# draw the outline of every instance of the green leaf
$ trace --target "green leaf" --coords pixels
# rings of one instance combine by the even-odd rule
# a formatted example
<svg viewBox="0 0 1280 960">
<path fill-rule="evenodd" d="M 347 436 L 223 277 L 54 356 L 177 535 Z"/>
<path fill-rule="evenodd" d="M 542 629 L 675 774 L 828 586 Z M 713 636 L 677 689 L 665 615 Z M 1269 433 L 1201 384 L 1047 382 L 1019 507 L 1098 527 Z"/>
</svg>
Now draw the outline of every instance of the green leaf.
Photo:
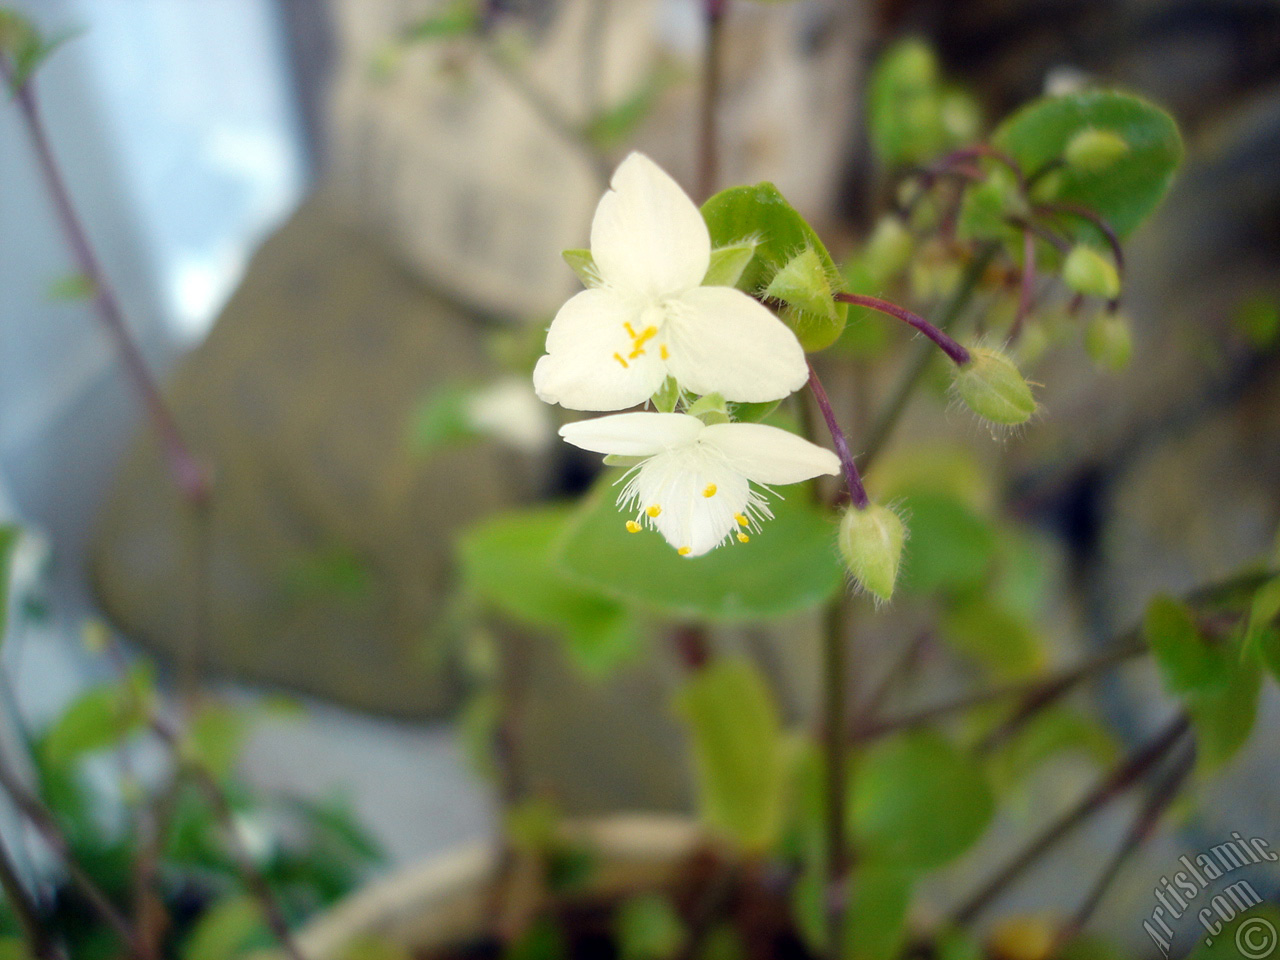
<svg viewBox="0 0 1280 960">
<path fill-rule="evenodd" d="M 679 384 L 674 377 L 667 376 L 659 390 L 652 395 L 651 402 L 657 412 L 674 412 L 681 396 Z M 605 461 L 606 465 L 622 465 L 609 461 L 609 457 L 618 455 L 607 455 Z M 633 458 L 637 463 L 642 462 L 644 458 Z"/>
<path fill-rule="evenodd" d="M 910 904 L 913 884 L 909 873 L 876 864 L 854 872 L 846 916 L 852 919 L 845 926 L 843 960 L 896 960 L 905 941 L 907 913 Z"/>
<path fill-rule="evenodd" d="M 677 709 L 689 726 L 702 814 L 709 826 L 733 840 L 744 852 L 761 854 L 774 842 L 780 826 L 787 771 L 786 745 L 774 701 L 758 668 L 745 657 L 718 658 L 692 676 L 677 696 Z"/>
<path fill-rule="evenodd" d="M 766 183 L 730 188 L 711 197 L 701 208 L 715 249 L 747 243 L 755 245 L 755 255 L 742 271 L 736 286 L 753 295 L 762 294 L 779 272 L 799 254 L 809 249 L 817 258 L 831 290 L 840 289 L 841 276 L 821 240 L 799 213 L 785 200 L 773 184 Z M 834 311 L 809 312 L 802 303 L 788 303 L 782 317 L 794 331 L 807 351 L 817 351 L 829 346 L 840 336 L 847 312 L 843 304 L 835 305 Z"/>
<path fill-rule="evenodd" d="M 12 73 L 11 90 L 16 91 L 22 88 L 40 65 L 54 52 L 65 43 L 76 37 L 83 31 L 79 28 L 67 30 L 46 40 L 42 38 L 30 21 L 15 11 L 8 9 L 0 9 L 0 51 L 9 56 L 12 61 Z"/>
<path fill-rule="evenodd" d="M 960 601 L 945 614 L 940 625 L 941 635 L 948 644 L 963 655 L 979 662 L 996 676 L 1007 679 L 1032 676 L 1044 668 L 1047 653 L 1044 643 L 1032 624 L 1022 617 L 1000 606 L 982 594 L 975 594 Z"/>
<path fill-rule="evenodd" d="M 833 547 L 835 532 L 828 519 L 810 504 L 803 487 L 789 488 L 786 499 L 770 502 L 775 516 L 746 544 L 733 543 L 696 558 L 682 558 L 656 532 L 627 533 L 626 522 L 632 518 L 617 507 L 616 473 L 604 475 L 568 526 L 555 556 L 564 572 L 583 588 L 676 617 L 725 621 L 743 621 L 798 612 L 820 605 L 843 586 L 843 571 Z"/>
<path fill-rule="evenodd" d="M 481 14 L 477 0 L 452 0 L 440 11 L 415 21 L 403 32 L 403 39 L 408 42 L 421 42 L 436 41 L 455 38 L 473 33 L 479 28 L 481 21 Z"/>
<path fill-rule="evenodd" d="M 1232 323 L 1254 348 L 1264 350 L 1274 345 L 1280 335 L 1280 303 L 1275 296 L 1263 293 L 1259 293 L 1249 297 L 1237 307 L 1232 316 Z"/>
<path fill-rule="evenodd" d="M 145 703 L 150 699 L 151 676 L 149 667 L 140 666 L 123 682 L 94 687 L 76 697 L 42 737 L 40 747 L 45 764 L 53 768 L 66 767 L 85 755 L 117 746 L 142 728 L 147 720 Z"/>
<path fill-rule="evenodd" d="M 1221 893 L 1229 916 L 1235 914 L 1231 920 L 1226 920 L 1216 911 L 1210 910 L 1205 929 L 1211 934 L 1200 941 L 1190 955 L 1190 960 L 1268 960 L 1274 955 L 1277 933 L 1280 929 L 1280 908 L 1268 903 L 1251 903 L 1258 892 L 1240 883 L 1234 883 Z"/>
<path fill-rule="evenodd" d="M 590 675 L 603 675 L 639 653 L 637 624 L 622 605 L 599 590 L 566 579 L 552 559 L 553 547 L 574 512 L 569 506 L 559 505 L 509 512 L 488 519 L 464 534 L 459 545 L 464 581 L 480 597 L 503 614 L 519 622 L 563 633 L 571 660 Z"/>
<path fill-rule="evenodd" d="M 902 513 L 909 530 L 902 568 L 902 585 L 916 593 L 925 594 L 940 590 L 956 590 L 982 582 L 995 552 L 995 533 L 990 524 L 957 499 L 942 494 L 921 492 L 906 497 Z"/>
<path fill-rule="evenodd" d="M 986 180 L 971 187 L 965 192 L 957 225 L 957 235 L 964 240 L 995 240 L 1010 243 L 1020 238 L 1020 231 L 1007 221 L 1007 217 L 1014 214 L 1025 215 L 1012 172 L 1002 166 L 991 171 Z"/>
<path fill-rule="evenodd" d="M 868 83 L 867 120 L 872 147 L 880 161 L 888 167 L 919 164 L 935 157 L 954 141 L 943 116 L 943 96 L 936 57 L 928 44 L 918 38 L 907 38 L 889 48 L 874 66 Z"/>
<path fill-rule="evenodd" d="M 1262 676 L 1261 666 L 1255 657 L 1248 657 L 1244 661 L 1228 658 L 1226 683 L 1217 686 L 1197 689 L 1188 694 L 1186 702 L 1196 737 L 1197 752 L 1196 761 L 1197 769 L 1206 774 L 1216 772 L 1235 755 L 1248 739 L 1255 723 Z"/>
<path fill-rule="evenodd" d="M 732 404 L 732 418 L 738 422 L 760 422 L 766 420 L 779 406 L 782 400 L 749 403 L 745 402 Z"/>
<path fill-rule="evenodd" d="M 0 960 L 37 960 L 30 951 L 25 940 L 18 936 L 7 936 L 0 936 Z"/>
<path fill-rule="evenodd" d="M 570 960 L 571 954 L 567 935 L 562 925 L 556 917 L 545 915 L 534 920 L 518 939 L 508 945 L 503 960 Z"/>
<path fill-rule="evenodd" d="M 756 254 L 757 243 L 751 240 L 747 240 L 738 243 L 713 249 L 709 266 L 702 285 L 707 286 L 725 286 L 736 287 L 740 281 L 743 273 Z"/>
<path fill-rule="evenodd" d="M 1114 762 L 1120 753 L 1113 736 L 1098 719 L 1090 714 L 1068 707 L 1053 707 L 1039 712 L 1012 738 L 1002 745 L 995 759 L 1000 779 L 1008 785 L 1026 778 L 1048 760 L 1066 753 L 1083 756 L 1103 768 Z"/>
<path fill-rule="evenodd" d="M 1231 665 L 1229 654 L 1208 643 L 1201 633 L 1189 608 L 1178 600 L 1165 595 L 1154 597 L 1148 606 L 1144 620 L 1144 634 L 1154 656 L 1167 690 L 1174 694 L 1221 688 L 1227 681 Z"/>
<path fill-rule="evenodd" d="M 685 939 L 685 927 L 669 898 L 659 893 L 643 893 L 624 900 L 619 906 L 615 920 L 620 960 L 667 960 L 677 954 Z"/>
<path fill-rule="evenodd" d="M 48 297 L 54 301 L 76 301 L 89 300 L 95 296 L 96 288 L 91 278 L 82 273 L 72 273 L 57 279 L 49 286 Z"/>
<path fill-rule="evenodd" d="M 941 866 L 963 853 L 981 837 L 993 815 L 993 795 L 978 761 L 935 732 L 919 732 L 887 739 L 874 747 L 858 762 L 853 782 L 853 833 L 867 861 L 903 870 L 926 870 Z"/>
<path fill-rule="evenodd" d="M 992 144 L 1010 154 L 1030 177 L 1059 160 L 1077 135 L 1086 130 L 1107 131 L 1121 138 L 1129 149 L 1100 171 L 1067 166 L 1055 171 L 1060 182 L 1054 200 L 1087 208 L 1102 217 L 1123 238 L 1139 225 L 1164 198 L 1182 158 L 1183 148 L 1175 122 L 1165 111 L 1135 96 L 1111 90 L 1089 90 L 1058 97 L 1038 99 L 1012 115 L 993 133 Z M 1080 239 L 1098 243 L 1102 240 L 1096 229 L 1083 220 L 1072 218 L 1063 221 Z"/>
<path fill-rule="evenodd" d="M 461 383 L 450 383 L 438 387 L 419 404 L 413 415 L 410 431 L 411 446 L 415 453 L 423 456 L 474 438 L 478 435 L 471 424 L 467 406 L 476 389 L 475 384 Z"/>
<path fill-rule="evenodd" d="M 196 924 L 182 954 L 184 960 L 233 960 L 247 952 L 250 948 L 268 945 L 271 941 L 258 903 L 248 895 L 229 897 L 216 903 L 204 913 Z"/>
<path fill-rule="evenodd" d="M 206 702 L 201 705 L 191 721 L 188 729 L 189 747 L 195 760 L 216 778 L 223 779 L 229 775 L 240 755 L 251 726 L 251 720 L 247 710 L 224 703 Z"/>
<path fill-rule="evenodd" d="M 1280 660 L 1274 656 L 1280 652 L 1280 577 L 1275 577 L 1262 585 L 1256 592 L 1251 602 L 1243 647 L 1245 651 L 1260 650 L 1266 664 L 1276 678 L 1280 681 Z"/>
<path fill-rule="evenodd" d="M 21 535 L 20 529 L 14 525 L 0 524 L 0 648 L 2 648 L 7 629 L 7 620 L 9 604 L 11 567 L 12 559 Z"/>
<path fill-rule="evenodd" d="M 585 287 L 591 288 L 600 286 L 602 282 L 591 251 L 586 249 L 567 249 L 562 251 L 562 257 Z"/>
</svg>

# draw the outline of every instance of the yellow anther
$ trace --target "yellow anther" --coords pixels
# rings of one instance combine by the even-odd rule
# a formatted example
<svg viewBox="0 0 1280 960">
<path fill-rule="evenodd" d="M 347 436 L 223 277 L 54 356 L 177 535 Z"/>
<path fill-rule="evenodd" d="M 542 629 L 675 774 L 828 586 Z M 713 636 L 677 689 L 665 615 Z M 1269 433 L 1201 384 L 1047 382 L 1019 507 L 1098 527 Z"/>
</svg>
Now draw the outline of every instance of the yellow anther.
<svg viewBox="0 0 1280 960">
<path fill-rule="evenodd" d="M 646 511 L 647 515 L 652 518 L 655 518 L 659 516 L 662 510 L 661 505 L 655 504 L 648 507 Z"/>
<path fill-rule="evenodd" d="M 660 353 L 661 359 L 665 360 L 669 359 L 670 354 L 668 348 L 666 344 L 662 344 L 660 347 Z"/>
<path fill-rule="evenodd" d="M 635 347 L 628 356 L 629 359 L 634 359 L 640 356 L 645 354 L 646 351 L 641 347 Z"/>
<path fill-rule="evenodd" d="M 637 334 L 632 326 L 630 322 L 624 322 L 624 327 L 629 337 L 633 340 L 637 339 Z"/>
<path fill-rule="evenodd" d="M 639 347 L 649 340 L 656 336 L 658 332 L 658 327 L 650 325 L 638 334 L 632 334 L 633 338 L 636 342 L 634 346 Z"/>
<path fill-rule="evenodd" d="M 615 352 L 612 357 L 617 360 L 621 365 L 625 369 L 630 366 L 620 353 Z"/>
<path fill-rule="evenodd" d="M 640 524 L 634 520 L 628 520 L 626 523 L 626 528 L 629 533 L 637 533 L 642 529 Z"/>
<path fill-rule="evenodd" d="M 744 543 L 749 542 L 750 538 L 747 534 L 740 532 L 737 533 L 737 538 L 739 542 Z"/>
<path fill-rule="evenodd" d="M 739 525 L 745 527 L 749 525 L 749 519 L 741 513 L 735 513 L 734 518 Z"/>
<path fill-rule="evenodd" d="M 682 556 L 686 556 L 691 553 L 691 546 L 683 546 L 678 549 L 678 554 Z"/>
<path fill-rule="evenodd" d="M 704 498 L 709 498 L 715 495 L 717 491 L 717 487 L 714 483 L 710 483 L 704 488 L 703 493 Z"/>
</svg>

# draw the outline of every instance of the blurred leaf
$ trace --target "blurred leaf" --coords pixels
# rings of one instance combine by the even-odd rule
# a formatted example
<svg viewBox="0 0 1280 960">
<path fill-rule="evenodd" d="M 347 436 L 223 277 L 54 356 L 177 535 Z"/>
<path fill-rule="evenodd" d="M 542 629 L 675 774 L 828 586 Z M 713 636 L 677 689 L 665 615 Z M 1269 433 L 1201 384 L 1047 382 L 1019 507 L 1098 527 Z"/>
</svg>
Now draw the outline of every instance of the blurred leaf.
<svg viewBox="0 0 1280 960">
<path fill-rule="evenodd" d="M 1230 666 L 1228 654 L 1222 649 L 1210 644 L 1202 634 L 1190 609 L 1180 601 L 1165 595 L 1154 597 L 1148 606 L 1144 620 L 1144 634 L 1157 663 L 1166 689 L 1175 694 L 1221 688 L 1227 681 Z"/>
<path fill-rule="evenodd" d="M 770 502 L 775 515 L 748 544 L 731 544 L 694 559 L 681 557 L 655 533 L 628 534 L 625 524 L 629 518 L 616 505 L 616 474 L 604 476 L 568 525 L 555 555 L 566 573 L 585 588 L 673 616 L 726 621 L 739 621 L 790 614 L 819 605 L 843 586 L 843 571 L 834 549 L 835 530 L 828 519 L 810 504 L 804 488 L 789 489 L 787 499 Z"/>
<path fill-rule="evenodd" d="M 869 473 L 868 480 L 882 498 L 889 499 L 918 494 L 939 494 L 960 502 L 975 512 L 985 511 L 995 499 L 991 480 L 970 449 L 937 443 L 889 449 Z"/>
<path fill-rule="evenodd" d="M 993 134 L 992 144 L 1010 154 L 1030 177 L 1059 159 L 1075 136 L 1086 129 L 1110 131 L 1123 139 L 1130 149 L 1100 172 L 1068 166 L 1054 172 L 1060 178 L 1055 201 L 1083 207 L 1101 216 L 1123 238 L 1152 212 L 1166 194 L 1184 152 L 1175 121 L 1163 110 L 1135 96 L 1111 90 L 1087 90 L 1063 96 L 1038 99 L 1010 116 Z M 1077 218 L 1064 221 L 1080 239 L 1103 242 L 1095 227 Z"/>
<path fill-rule="evenodd" d="M 72 273 L 59 278 L 50 285 L 48 292 L 49 299 L 56 301 L 79 301 L 88 300 L 94 297 L 96 293 L 96 288 L 91 278 L 84 273 Z"/>
<path fill-rule="evenodd" d="M 681 79 L 682 73 L 666 61 L 660 60 L 637 89 L 631 95 L 592 118 L 586 129 L 587 137 L 600 149 L 610 151 L 624 144 L 634 136 L 636 130 L 652 113 L 660 97 L 675 83 Z"/>
<path fill-rule="evenodd" d="M 645 893 L 625 899 L 618 907 L 615 922 L 618 949 L 621 960 L 667 960 L 677 953 L 685 940 L 685 927 L 671 902 L 666 896 L 656 893 Z"/>
<path fill-rule="evenodd" d="M 1221 916 L 1215 912 L 1209 916 L 1210 923 L 1221 923 L 1221 928 L 1197 943 L 1190 955 L 1190 960 L 1266 960 L 1274 954 L 1277 932 L 1280 928 L 1280 907 L 1267 903 L 1243 910 L 1233 919 L 1224 923 Z M 1240 901 L 1227 904 L 1232 913 L 1236 905 L 1248 906 Z M 1243 895 L 1237 886 L 1230 891 L 1235 896 Z"/>
<path fill-rule="evenodd" d="M 358 819 L 351 799 L 339 793 L 331 796 L 316 799 L 300 797 L 290 797 L 286 799 L 287 806 L 309 831 L 313 842 L 330 855 L 359 867 L 376 866 L 385 861 L 386 854 L 378 840 Z"/>
<path fill-rule="evenodd" d="M 224 703 L 205 701 L 198 708 L 188 727 L 189 746 L 196 760 L 217 779 L 225 779 L 231 772 L 242 751 L 251 723 L 250 715 L 247 710 Z"/>
<path fill-rule="evenodd" d="M 365 561 L 350 547 L 339 544 L 323 547 L 289 560 L 283 572 L 283 589 L 297 602 L 312 602 L 320 598 L 358 601 L 369 596 L 373 581 Z"/>
<path fill-rule="evenodd" d="M 748 951 L 742 935 L 731 922 L 722 922 L 713 926 L 703 937 L 701 947 L 697 955 L 697 960 L 748 960 Z"/>
<path fill-rule="evenodd" d="M 992 817 L 994 805 L 991 791 L 979 761 L 934 732 L 917 732 L 889 738 L 872 747 L 858 763 L 853 783 L 853 830 L 867 862 L 903 870 L 926 870 L 941 866 L 965 852 L 981 837 Z"/>
<path fill-rule="evenodd" d="M 1280 333 L 1280 303 L 1275 296 L 1261 293 L 1247 299 L 1238 306 L 1232 317 L 1233 325 L 1258 350 L 1266 349 L 1275 344 Z"/>
<path fill-rule="evenodd" d="M 79 28 L 66 30 L 45 40 L 26 17 L 9 8 L 0 8 L 0 48 L 12 61 L 12 74 L 11 88 L 14 92 L 22 88 L 44 61 L 63 44 L 73 39 L 83 31 Z"/>
<path fill-rule="evenodd" d="M 496 761 L 494 753 L 494 743 L 501 717 L 501 702 L 495 691 L 487 690 L 473 694 L 463 705 L 458 716 L 459 739 L 468 758 L 476 772 L 486 778 L 492 779 L 496 774 Z"/>
<path fill-rule="evenodd" d="M 561 505 L 509 512 L 487 519 L 464 534 L 459 545 L 464 579 L 471 589 L 499 612 L 525 624 L 562 632 L 568 653 L 576 665 L 593 675 L 605 674 L 640 653 L 640 640 L 636 623 L 621 603 L 604 595 L 606 591 L 566 578 L 553 561 L 552 548 L 575 512 L 569 507 Z"/>
<path fill-rule="evenodd" d="M 451 0 L 437 12 L 417 20 L 404 30 L 403 37 L 406 42 L 428 42 L 455 38 L 471 34 L 477 31 L 481 22 L 481 12 L 477 0 Z"/>
<path fill-rule="evenodd" d="M 438 387 L 418 405 L 413 415 L 410 431 L 410 440 L 413 450 L 420 455 L 427 455 L 447 447 L 475 438 L 477 434 L 472 425 L 468 412 L 468 403 L 476 389 L 475 384 L 463 383 L 452 383 Z"/>
<path fill-rule="evenodd" d="M 730 188 L 710 197 L 702 207 L 714 248 L 729 247 L 744 243 L 755 244 L 755 256 L 742 272 L 736 287 L 752 294 L 759 294 L 769 286 L 776 274 L 806 249 L 816 256 L 831 290 L 839 289 L 842 278 L 821 240 L 800 214 L 785 200 L 773 184 L 766 183 Z M 839 337 L 845 321 L 846 311 L 843 304 L 836 305 L 833 311 L 809 312 L 802 303 L 789 304 L 782 315 L 807 351 L 817 351 L 829 346 Z"/>
<path fill-rule="evenodd" d="M 937 59 L 928 44 L 918 38 L 907 38 L 896 43 L 883 53 L 873 68 L 868 84 L 867 121 L 872 147 L 881 163 L 890 168 L 919 164 L 934 158 L 954 142 L 943 117 L 943 92 L 940 85 Z"/>
<path fill-rule="evenodd" d="M 263 919 L 261 907 L 248 895 L 227 898 L 216 903 L 202 915 L 192 931 L 182 955 L 184 960 L 233 960 L 254 947 L 265 946 L 273 941 Z"/>
<path fill-rule="evenodd" d="M 544 916 L 533 921 L 520 937 L 509 945 L 504 955 L 504 960 L 569 960 L 571 955 L 566 934 L 560 923 L 554 917 Z"/>
<path fill-rule="evenodd" d="M 36 960 L 29 950 L 24 940 L 18 936 L 0 936 L 0 960 Z"/>
<path fill-rule="evenodd" d="M 728 836 L 748 853 L 763 853 L 775 839 L 780 825 L 787 769 L 785 744 L 776 707 L 766 683 L 758 668 L 745 657 L 718 658 L 690 677 L 677 697 L 677 708 L 689 727 L 702 815 L 711 828 Z"/>
<path fill-rule="evenodd" d="M 973 594 L 956 603 L 944 616 L 939 631 L 946 642 L 963 655 L 979 662 L 995 676 L 1008 679 L 1034 675 L 1043 668 L 1046 658 L 1044 643 L 1030 622 L 980 594 Z"/>
<path fill-rule="evenodd" d="M 343 947 L 340 954 L 340 960 L 415 960 L 413 952 L 403 944 L 394 942 L 387 936 L 366 934 L 358 936 Z"/>
<path fill-rule="evenodd" d="M 144 726 L 147 720 L 146 705 L 151 696 L 152 679 L 149 665 L 144 664 L 135 668 L 124 682 L 107 684 L 92 688 L 76 697 L 41 738 L 40 749 L 46 763 L 51 767 L 66 767 L 87 754 L 118 746 Z"/>
<path fill-rule="evenodd" d="M 1227 763 L 1247 741 L 1255 723 L 1262 678 L 1261 665 L 1253 656 L 1241 661 L 1236 658 L 1229 658 L 1225 684 L 1192 690 L 1185 699 L 1196 737 L 1196 767 L 1205 774 L 1213 774 Z"/>
<path fill-rule="evenodd" d="M 1018 193 L 1018 185 L 1011 171 L 1002 166 L 992 168 L 986 179 L 965 191 L 957 224 L 957 235 L 964 240 L 996 240 L 1007 244 L 1014 249 L 1020 249 L 1021 231 L 1006 220 L 1013 215 L 1026 216 L 1025 203 Z"/>
<path fill-rule="evenodd" d="M 931 493 L 918 493 L 906 497 L 902 513 L 909 530 L 902 572 L 902 586 L 909 590 L 921 594 L 942 590 L 956 590 L 982 582 L 993 557 L 996 537 L 992 526 L 955 498 Z"/>
<path fill-rule="evenodd" d="M 1002 744 L 994 759 L 1002 781 L 1008 784 L 1019 782 L 1029 776 L 1044 762 L 1067 753 L 1084 756 L 1100 767 L 1105 768 L 1115 761 L 1119 754 L 1119 749 L 1112 735 L 1098 718 L 1071 707 L 1057 706 L 1040 711 L 1025 724 L 1017 735 Z"/>
<path fill-rule="evenodd" d="M 910 905 L 913 884 L 909 874 L 878 864 L 854 871 L 846 916 L 851 919 L 845 926 L 843 960 L 896 960 L 905 941 L 907 912 Z"/>
</svg>

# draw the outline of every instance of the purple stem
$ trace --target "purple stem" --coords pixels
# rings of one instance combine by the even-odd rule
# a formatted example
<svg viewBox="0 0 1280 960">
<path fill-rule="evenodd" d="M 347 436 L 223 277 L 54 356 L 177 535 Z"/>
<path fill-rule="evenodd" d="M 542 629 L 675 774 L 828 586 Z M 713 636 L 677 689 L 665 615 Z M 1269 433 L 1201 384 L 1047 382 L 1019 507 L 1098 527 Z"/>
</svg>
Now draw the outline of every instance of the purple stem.
<svg viewBox="0 0 1280 960">
<path fill-rule="evenodd" d="M 846 438 L 836 419 L 831 403 L 812 364 L 809 364 L 809 386 L 821 411 L 831 436 L 835 450 L 841 462 L 850 498 L 854 506 L 860 510 L 866 509 L 870 502 Z"/>
<path fill-rule="evenodd" d="M 965 366 L 971 361 L 970 353 L 965 347 L 935 326 L 916 314 L 888 301 L 873 297 L 842 292 L 834 294 L 836 301 L 862 306 L 894 317 L 908 324 L 930 339 L 958 366 Z"/>
</svg>

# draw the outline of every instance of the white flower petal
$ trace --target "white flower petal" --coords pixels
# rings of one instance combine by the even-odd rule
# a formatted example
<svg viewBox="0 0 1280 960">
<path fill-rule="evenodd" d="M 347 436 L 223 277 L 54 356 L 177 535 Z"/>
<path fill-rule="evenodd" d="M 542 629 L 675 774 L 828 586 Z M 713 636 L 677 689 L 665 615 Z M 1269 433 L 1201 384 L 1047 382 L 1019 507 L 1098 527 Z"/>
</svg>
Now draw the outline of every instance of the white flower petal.
<svg viewBox="0 0 1280 960">
<path fill-rule="evenodd" d="M 698 287 L 669 303 L 664 339 L 669 349 L 667 367 L 685 389 L 700 394 L 719 392 L 730 401 L 757 402 L 780 399 L 800 388 L 809 378 L 804 351 L 794 333 L 768 309 L 739 290 L 727 287 Z"/>
<path fill-rule="evenodd" d="M 707 425 L 699 438 L 700 444 L 717 450 L 724 456 L 728 466 L 754 482 L 769 485 L 785 485 L 810 479 L 821 474 L 835 475 L 840 472 L 841 464 L 835 453 L 784 430 L 762 424 L 746 423 L 730 423 Z"/>
<path fill-rule="evenodd" d="M 547 354 L 539 360 L 533 375 L 534 389 L 542 400 L 576 410 L 618 410 L 644 402 L 660 387 L 666 376 L 665 366 L 655 349 L 646 349 L 637 356 L 634 339 L 628 333 L 627 324 L 639 318 L 628 300 L 607 289 L 589 289 L 578 293 L 562 306 L 549 328 L 546 344 Z"/>
<path fill-rule="evenodd" d="M 722 458 L 691 447 L 657 455 L 641 465 L 619 499 L 634 506 L 640 516 L 685 557 L 703 555 L 725 541 L 739 526 L 738 517 L 745 515 L 752 498 L 746 478 L 727 468 Z"/>
<path fill-rule="evenodd" d="M 655 299 L 678 294 L 701 283 L 710 262 L 710 235 L 699 210 L 674 180 L 645 155 L 633 152 L 619 165 L 611 181 L 612 189 L 601 198 L 591 228 L 591 251 L 597 268 L 604 281 L 617 289 Z"/>
<path fill-rule="evenodd" d="M 633 412 L 568 423 L 560 428 L 559 434 L 570 444 L 597 453 L 647 457 L 668 451 L 690 447 L 705 428 L 698 418 L 684 414 L 673 413 Z"/>
</svg>

